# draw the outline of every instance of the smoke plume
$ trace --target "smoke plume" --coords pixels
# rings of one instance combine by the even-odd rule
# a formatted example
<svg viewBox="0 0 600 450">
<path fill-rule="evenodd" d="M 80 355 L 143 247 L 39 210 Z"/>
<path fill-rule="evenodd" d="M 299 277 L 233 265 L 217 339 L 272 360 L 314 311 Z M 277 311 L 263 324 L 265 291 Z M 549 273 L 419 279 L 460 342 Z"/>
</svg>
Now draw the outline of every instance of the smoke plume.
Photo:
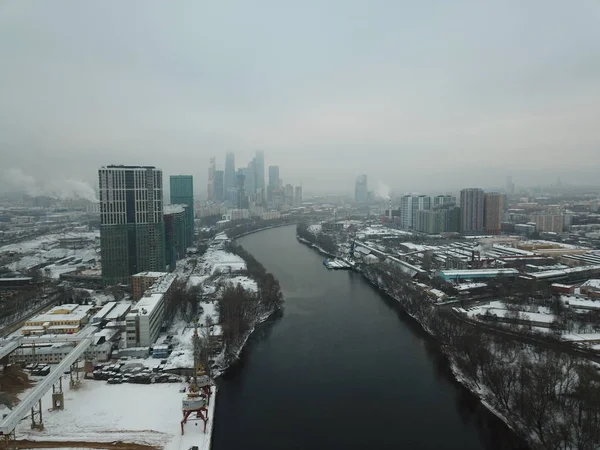
<svg viewBox="0 0 600 450">
<path fill-rule="evenodd" d="M 389 186 L 385 185 L 382 181 L 378 181 L 377 185 L 376 194 L 379 197 L 385 200 L 389 200 L 391 199 L 390 194 L 391 194 L 391 190 Z"/>
<path fill-rule="evenodd" d="M 93 188 L 86 182 L 79 180 L 70 179 L 62 180 L 55 180 L 46 184 L 39 183 L 33 176 L 26 174 L 21 168 L 11 168 L 3 172 L 2 179 L 7 190 L 23 192 L 31 196 L 37 196 L 44 195 L 61 199 L 61 200 L 72 199 L 84 199 L 93 202 L 97 201 L 96 195 Z"/>
</svg>

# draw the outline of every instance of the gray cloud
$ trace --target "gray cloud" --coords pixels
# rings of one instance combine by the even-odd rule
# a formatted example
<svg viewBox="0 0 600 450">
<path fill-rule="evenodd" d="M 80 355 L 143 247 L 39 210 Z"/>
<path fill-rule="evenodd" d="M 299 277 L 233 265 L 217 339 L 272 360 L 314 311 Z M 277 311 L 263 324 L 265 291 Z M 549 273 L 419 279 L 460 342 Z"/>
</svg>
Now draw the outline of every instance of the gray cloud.
<svg viewBox="0 0 600 450">
<path fill-rule="evenodd" d="M 222 165 L 226 150 L 234 150 L 239 163 L 248 159 L 257 147 L 266 151 L 267 164 L 280 164 L 283 180 L 314 190 L 350 190 L 356 174 L 364 172 L 396 190 L 431 190 L 472 185 L 499 185 L 510 172 L 520 184 L 553 181 L 559 174 L 565 182 L 596 182 L 595 168 L 600 164 L 600 58 L 600 5 L 594 1 L 565 2 L 557 0 L 486 2 L 463 0 L 452 2 L 363 2 L 347 0 L 291 2 L 269 1 L 250 2 L 136 1 L 119 2 L 63 0 L 48 2 L 16 0 L 0 3 L 0 147 L 6 167 L 20 167 L 47 183 L 64 176 L 95 182 L 98 166 L 113 163 L 155 164 L 168 173 L 194 173 L 197 187 L 205 184 L 208 157 L 216 154 Z"/>
</svg>

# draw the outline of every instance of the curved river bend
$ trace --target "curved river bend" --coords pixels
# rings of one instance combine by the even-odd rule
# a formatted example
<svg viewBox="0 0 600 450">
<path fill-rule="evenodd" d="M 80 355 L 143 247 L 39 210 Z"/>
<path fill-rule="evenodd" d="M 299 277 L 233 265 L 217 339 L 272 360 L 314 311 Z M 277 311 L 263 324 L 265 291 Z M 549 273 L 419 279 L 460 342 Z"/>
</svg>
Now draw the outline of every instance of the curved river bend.
<svg viewBox="0 0 600 450">
<path fill-rule="evenodd" d="M 522 447 L 514 435 L 467 392 L 453 381 L 445 362 L 433 344 L 417 325 L 400 312 L 395 304 L 378 293 L 359 274 L 343 271 L 328 271 L 322 264 L 323 257 L 295 240 L 295 226 L 266 230 L 242 238 L 238 241 L 280 280 L 285 299 L 284 316 L 265 325 L 255 332 L 237 365 L 220 382 L 213 434 L 213 450 L 357 449 L 513 449 Z"/>
</svg>

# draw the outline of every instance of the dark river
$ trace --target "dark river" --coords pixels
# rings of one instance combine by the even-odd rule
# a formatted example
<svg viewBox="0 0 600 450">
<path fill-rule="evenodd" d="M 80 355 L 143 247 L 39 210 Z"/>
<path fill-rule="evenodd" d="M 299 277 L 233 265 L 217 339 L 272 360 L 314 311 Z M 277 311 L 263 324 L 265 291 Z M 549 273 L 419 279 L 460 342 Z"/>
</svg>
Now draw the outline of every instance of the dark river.
<svg viewBox="0 0 600 450">
<path fill-rule="evenodd" d="M 454 382 L 434 343 L 389 300 L 378 293 L 359 274 L 343 271 L 328 271 L 322 264 L 323 256 L 296 241 L 294 226 L 268 230 L 241 238 L 239 242 L 279 279 L 285 298 L 285 310 L 282 317 L 262 326 L 252 337 L 239 362 L 221 380 L 217 399 L 212 449 L 216 450 L 357 449 L 510 449 L 521 448 L 515 436 L 468 393 Z"/>
</svg>

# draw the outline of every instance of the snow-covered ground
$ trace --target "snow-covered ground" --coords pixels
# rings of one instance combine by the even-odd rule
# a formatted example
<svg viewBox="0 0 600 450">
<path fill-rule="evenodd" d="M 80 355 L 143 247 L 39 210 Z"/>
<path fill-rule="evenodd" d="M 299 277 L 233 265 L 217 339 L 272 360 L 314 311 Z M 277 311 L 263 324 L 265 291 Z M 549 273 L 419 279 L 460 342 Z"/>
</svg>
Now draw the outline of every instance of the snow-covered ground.
<svg viewBox="0 0 600 450">
<path fill-rule="evenodd" d="M 488 312 L 499 317 L 504 317 L 509 311 L 504 303 L 500 301 L 493 301 L 488 304 L 470 307 L 463 311 L 471 318 L 477 318 L 478 315 L 483 315 Z M 533 310 L 529 310 L 519 311 L 521 318 L 525 320 L 529 320 L 535 322 L 546 323 L 550 324 L 555 320 L 555 316 L 550 312 L 549 308 L 542 306 L 533 306 Z"/>
<path fill-rule="evenodd" d="M 189 288 L 193 286 L 200 285 L 210 276 L 206 275 L 200 276 L 196 275 L 193 275 L 189 277 L 187 287 Z"/>
<path fill-rule="evenodd" d="M 485 287 L 487 286 L 487 283 L 475 282 L 471 283 L 464 283 L 452 286 L 459 292 L 468 290 L 473 289 Z"/>
<path fill-rule="evenodd" d="M 99 231 L 70 231 L 63 233 L 54 233 L 45 235 L 18 243 L 5 245 L 0 248 L 0 254 L 4 253 L 13 252 L 23 255 L 17 260 L 7 265 L 7 268 L 13 271 L 21 271 L 46 262 L 58 260 L 67 257 L 72 257 L 83 260 L 79 264 L 49 265 L 44 270 L 44 274 L 52 278 L 58 278 L 60 274 L 75 270 L 78 266 L 89 264 L 100 259 L 99 255 L 94 248 L 96 244 L 96 240 L 99 236 Z M 90 242 L 86 247 L 79 249 L 72 249 L 61 247 L 59 240 L 66 238 L 79 238 L 86 239 Z"/>
<path fill-rule="evenodd" d="M 79 231 L 71 230 L 64 233 L 55 233 L 43 235 L 32 239 L 17 243 L 4 245 L 5 246 L 0 247 L 0 253 L 7 252 L 27 253 L 35 251 L 44 247 L 50 247 L 58 244 L 59 239 L 68 238 L 81 238 L 93 240 L 99 237 L 99 231 Z"/>
<path fill-rule="evenodd" d="M 208 272 L 212 275 L 216 273 L 220 273 L 225 272 L 225 273 L 242 271 L 246 270 L 246 265 L 242 258 L 236 255 L 220 249 L 213 248 L 209 248 L 202 258 L 202 263 L 205 268 L 210 268 Z"/>
<path fill-rule="evenodd" d="M 227 282 L 236 286 L 240 284 L 245 290 L 256 293 L 258 292 L 258 287 L 256 281 L 246 276 L 236 276 L 231 278 L 226 279 Z"/>
<path fill-rule="evenodd" d="M 322 228 L 320 224 L 312 224 L 307 227 L 307 231 L 315 235 L 321 232 Z"/>
<path fill-rule="evenodd" d="M 179 322 L 173 326 L 171 332 L 174 337 L 174 350 L 168 358 L 165 367 L 166 370 L 185 368 L 193 368 L 194 364 L 193 343 L 193 338 L 194 328 L 185 324 L 184 322 Z M 204 326 L 209 316 L 214 324 L 212 331 L 213 335 L 220 328 L 218 324 L 219 318 L 216 301 L 210 301 L 208 302 L 201 302 L 202 312 L 199 318 L 199 325 L 198 332 L 201 337 L 203 337 L 205 330 Z"/>
<path fill-rule="evenodd" d="M 108 385 L 105 381 L 83 380 L 81 385 L 77 390 L 64 389 L 65 410 L 48 412 L 51 405 L 52 389 L 45 395 L 42 401 L 44 425 L 45 429 L 41 431 L 31 430 L 29 421 L 24 421 L 16 428 L 19 438 L 35 440 L 56 441 L 59 449 L 61 441 L 106 442 L 123 441 L 151 445 L 170 450 L 188 449 L 193 446 L 197 446 L 201 449 L 208 449 L 210 445 L 215 399 L 216 395 L 212 395 L 209 411 L 209 420 L 205 435 L 202 422 L 189 422 L 185 428 L 185 433 L 182 437 L 180 422 L 182 418 L 181 403 L 183 396 L 179 391 L 182 385 L 178 383 L 156 384 L 147 385 L 139 384 L 124 384 Z M 67 377 L 62 386 L 69 386 Z"/>
</svg>

